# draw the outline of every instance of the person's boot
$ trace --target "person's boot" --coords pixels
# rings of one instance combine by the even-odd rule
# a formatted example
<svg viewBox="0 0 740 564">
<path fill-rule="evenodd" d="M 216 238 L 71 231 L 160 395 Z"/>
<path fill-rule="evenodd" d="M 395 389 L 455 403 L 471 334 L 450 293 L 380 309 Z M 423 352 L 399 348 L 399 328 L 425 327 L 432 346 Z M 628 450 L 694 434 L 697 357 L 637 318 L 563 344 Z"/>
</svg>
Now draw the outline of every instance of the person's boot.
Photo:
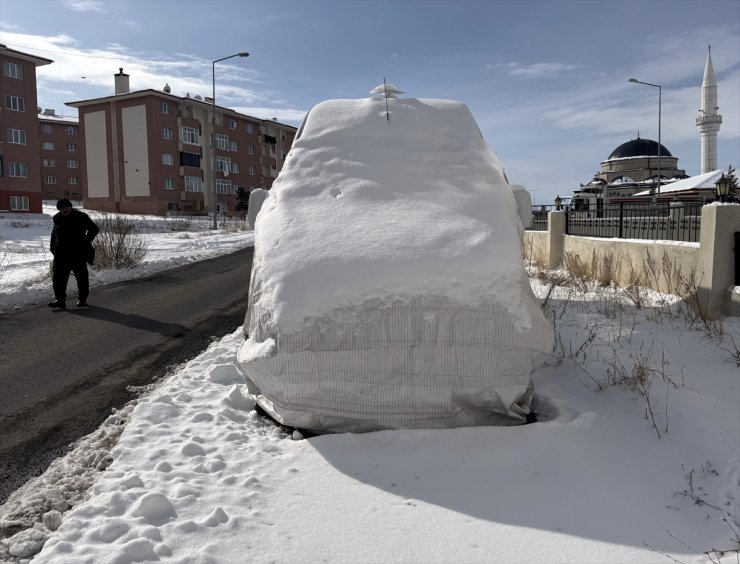
<svg viewBox="0 0 740 564">
<path fill-rule="evenodd" d="M 87 307 L 87 303 L 85 299 L 79 299 L 76 304 L 76 307 Z"/>
<path fill-rule="evenodd" d="M 48 302 L 48 306 L 54 308 L 64 309 L 66 308 L 66 304 L 64 300 L 55 299 L 55 300 L 49 303 Z"/>
</svg>

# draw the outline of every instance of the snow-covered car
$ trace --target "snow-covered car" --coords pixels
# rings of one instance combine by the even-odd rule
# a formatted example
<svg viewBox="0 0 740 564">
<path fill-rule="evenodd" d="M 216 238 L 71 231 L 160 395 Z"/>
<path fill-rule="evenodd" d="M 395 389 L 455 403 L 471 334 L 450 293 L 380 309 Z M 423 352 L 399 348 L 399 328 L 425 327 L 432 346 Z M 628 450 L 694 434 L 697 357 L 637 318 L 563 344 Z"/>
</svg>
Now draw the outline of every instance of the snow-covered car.
<svg viewBox="0 0 740 564">
<path fill-rule="evenodd" d="M 290 426 L 316 431 L 354 432 L 404 428 L 429 428 L 524 423 L 528 414 L 533 392 L 530 374 L 539 357 L 552 350 L 552 332 L 532 293 L 521 259 L 522 224 L 513 190 L 466 105 L 454 100 L 381 98 L 325 101 L 312 108 L 305 118 L 283 168 L 256 218 L 255 249 L 243 341 L 236 362 L 259 405 L 278 421 Z"/>
</svg>

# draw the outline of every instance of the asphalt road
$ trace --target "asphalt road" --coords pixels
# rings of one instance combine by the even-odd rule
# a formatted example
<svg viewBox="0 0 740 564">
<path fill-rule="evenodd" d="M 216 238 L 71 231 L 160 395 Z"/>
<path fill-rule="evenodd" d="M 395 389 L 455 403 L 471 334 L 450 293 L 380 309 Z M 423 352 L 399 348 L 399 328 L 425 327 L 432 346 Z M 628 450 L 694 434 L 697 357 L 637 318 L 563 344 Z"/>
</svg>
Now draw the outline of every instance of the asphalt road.
<svg viewBox="0 0 740 564">
<path fill-rule="evenodd" d="M 114 408 L 120 408 L 136 396 L 126 387 L 146 385 L 164 376 L 171 367 L 193 358 L 214 340 L 232 332 L 242 324 L 246 308 L 253 251 L 251 247 L 233 254 L 195 263 L 146 278 L 92 288 L 88 308 L 74 308 L 75 299 L 69 299 L 68 310 L 53 310 L 43 304 L 0 316 L 0 503 L 31 477 L 41 474 L 53 460 L 68 450 L 70 443 L 95 430 Z"/>
</svg>

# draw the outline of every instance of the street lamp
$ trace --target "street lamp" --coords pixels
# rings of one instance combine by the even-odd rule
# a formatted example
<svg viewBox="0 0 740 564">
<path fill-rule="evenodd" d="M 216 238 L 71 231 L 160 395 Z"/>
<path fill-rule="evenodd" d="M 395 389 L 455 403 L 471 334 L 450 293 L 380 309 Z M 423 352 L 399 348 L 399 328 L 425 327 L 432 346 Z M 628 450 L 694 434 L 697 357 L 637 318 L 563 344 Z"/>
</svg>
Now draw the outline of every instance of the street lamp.
<svg viewBox="0 0 740 564">
<path fill-rule="evenodd" d="M 562 208 L 562 198 L 558 195 L 557 195 L 554 201 L 555 201 L 556 210 L 561 210 Z"/>
<path fill-rule="evenodd" d="M 240 52 L 235 54 L 215 60 L 212 63 L 212 136 L 212 161 L 213 205 L 213 230 L 217 229 L 217 199 L 216 176 L 216 111 L 215 76 L 215 63 L 237 57 L 248 57 L 250 53 L 244 52 Z"/>
<path fill-rule="evenodd" d="M 662 87 L 659 85 L 640 81 L 635 78 L 630 78 L 628 82 L 646 85 L 658 88 L 659 94 L 658 130 L 658 166 L 657 195 L 660 196 L 661 176 L 661 135 L 662 91 Z"/>
<path fill-rule="evenodd" d="M 726 177 L 723 172 L 721 176 L 715 183 L 715 192 L 717 199 L 721 202 L 726 202 L 730 187 L 731 181 L 729 177 Z"/>
</svg>

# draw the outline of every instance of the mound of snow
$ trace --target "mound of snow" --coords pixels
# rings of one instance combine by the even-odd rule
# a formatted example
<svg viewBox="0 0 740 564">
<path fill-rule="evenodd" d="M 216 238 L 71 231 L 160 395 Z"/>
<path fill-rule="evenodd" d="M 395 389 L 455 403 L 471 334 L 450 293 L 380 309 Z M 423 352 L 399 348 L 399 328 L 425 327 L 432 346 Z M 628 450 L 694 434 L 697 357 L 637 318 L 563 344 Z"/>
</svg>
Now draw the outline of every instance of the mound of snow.
<svg viewBox="0 0 740 564">
<path fill-rule="evenodd" d="M 247 336 L 237 360 L 261 406 L 283 423 L 313 430 L 358 431 L 387 428 L 432 427 L 524 422 L 532 393 L 529 376 L 536 353 L 551 350 L 552 334 L 534 299 L 521 262 L 521 228 L 517 203 L 500 164 L 482 138 L 476 122 L 463 103 L 445 100 L 391 99 L 372 99 L 323 102 L 309 112 L 282 170 L 256 220 L 254 261 L 245 331 Z"/>
</svg>

